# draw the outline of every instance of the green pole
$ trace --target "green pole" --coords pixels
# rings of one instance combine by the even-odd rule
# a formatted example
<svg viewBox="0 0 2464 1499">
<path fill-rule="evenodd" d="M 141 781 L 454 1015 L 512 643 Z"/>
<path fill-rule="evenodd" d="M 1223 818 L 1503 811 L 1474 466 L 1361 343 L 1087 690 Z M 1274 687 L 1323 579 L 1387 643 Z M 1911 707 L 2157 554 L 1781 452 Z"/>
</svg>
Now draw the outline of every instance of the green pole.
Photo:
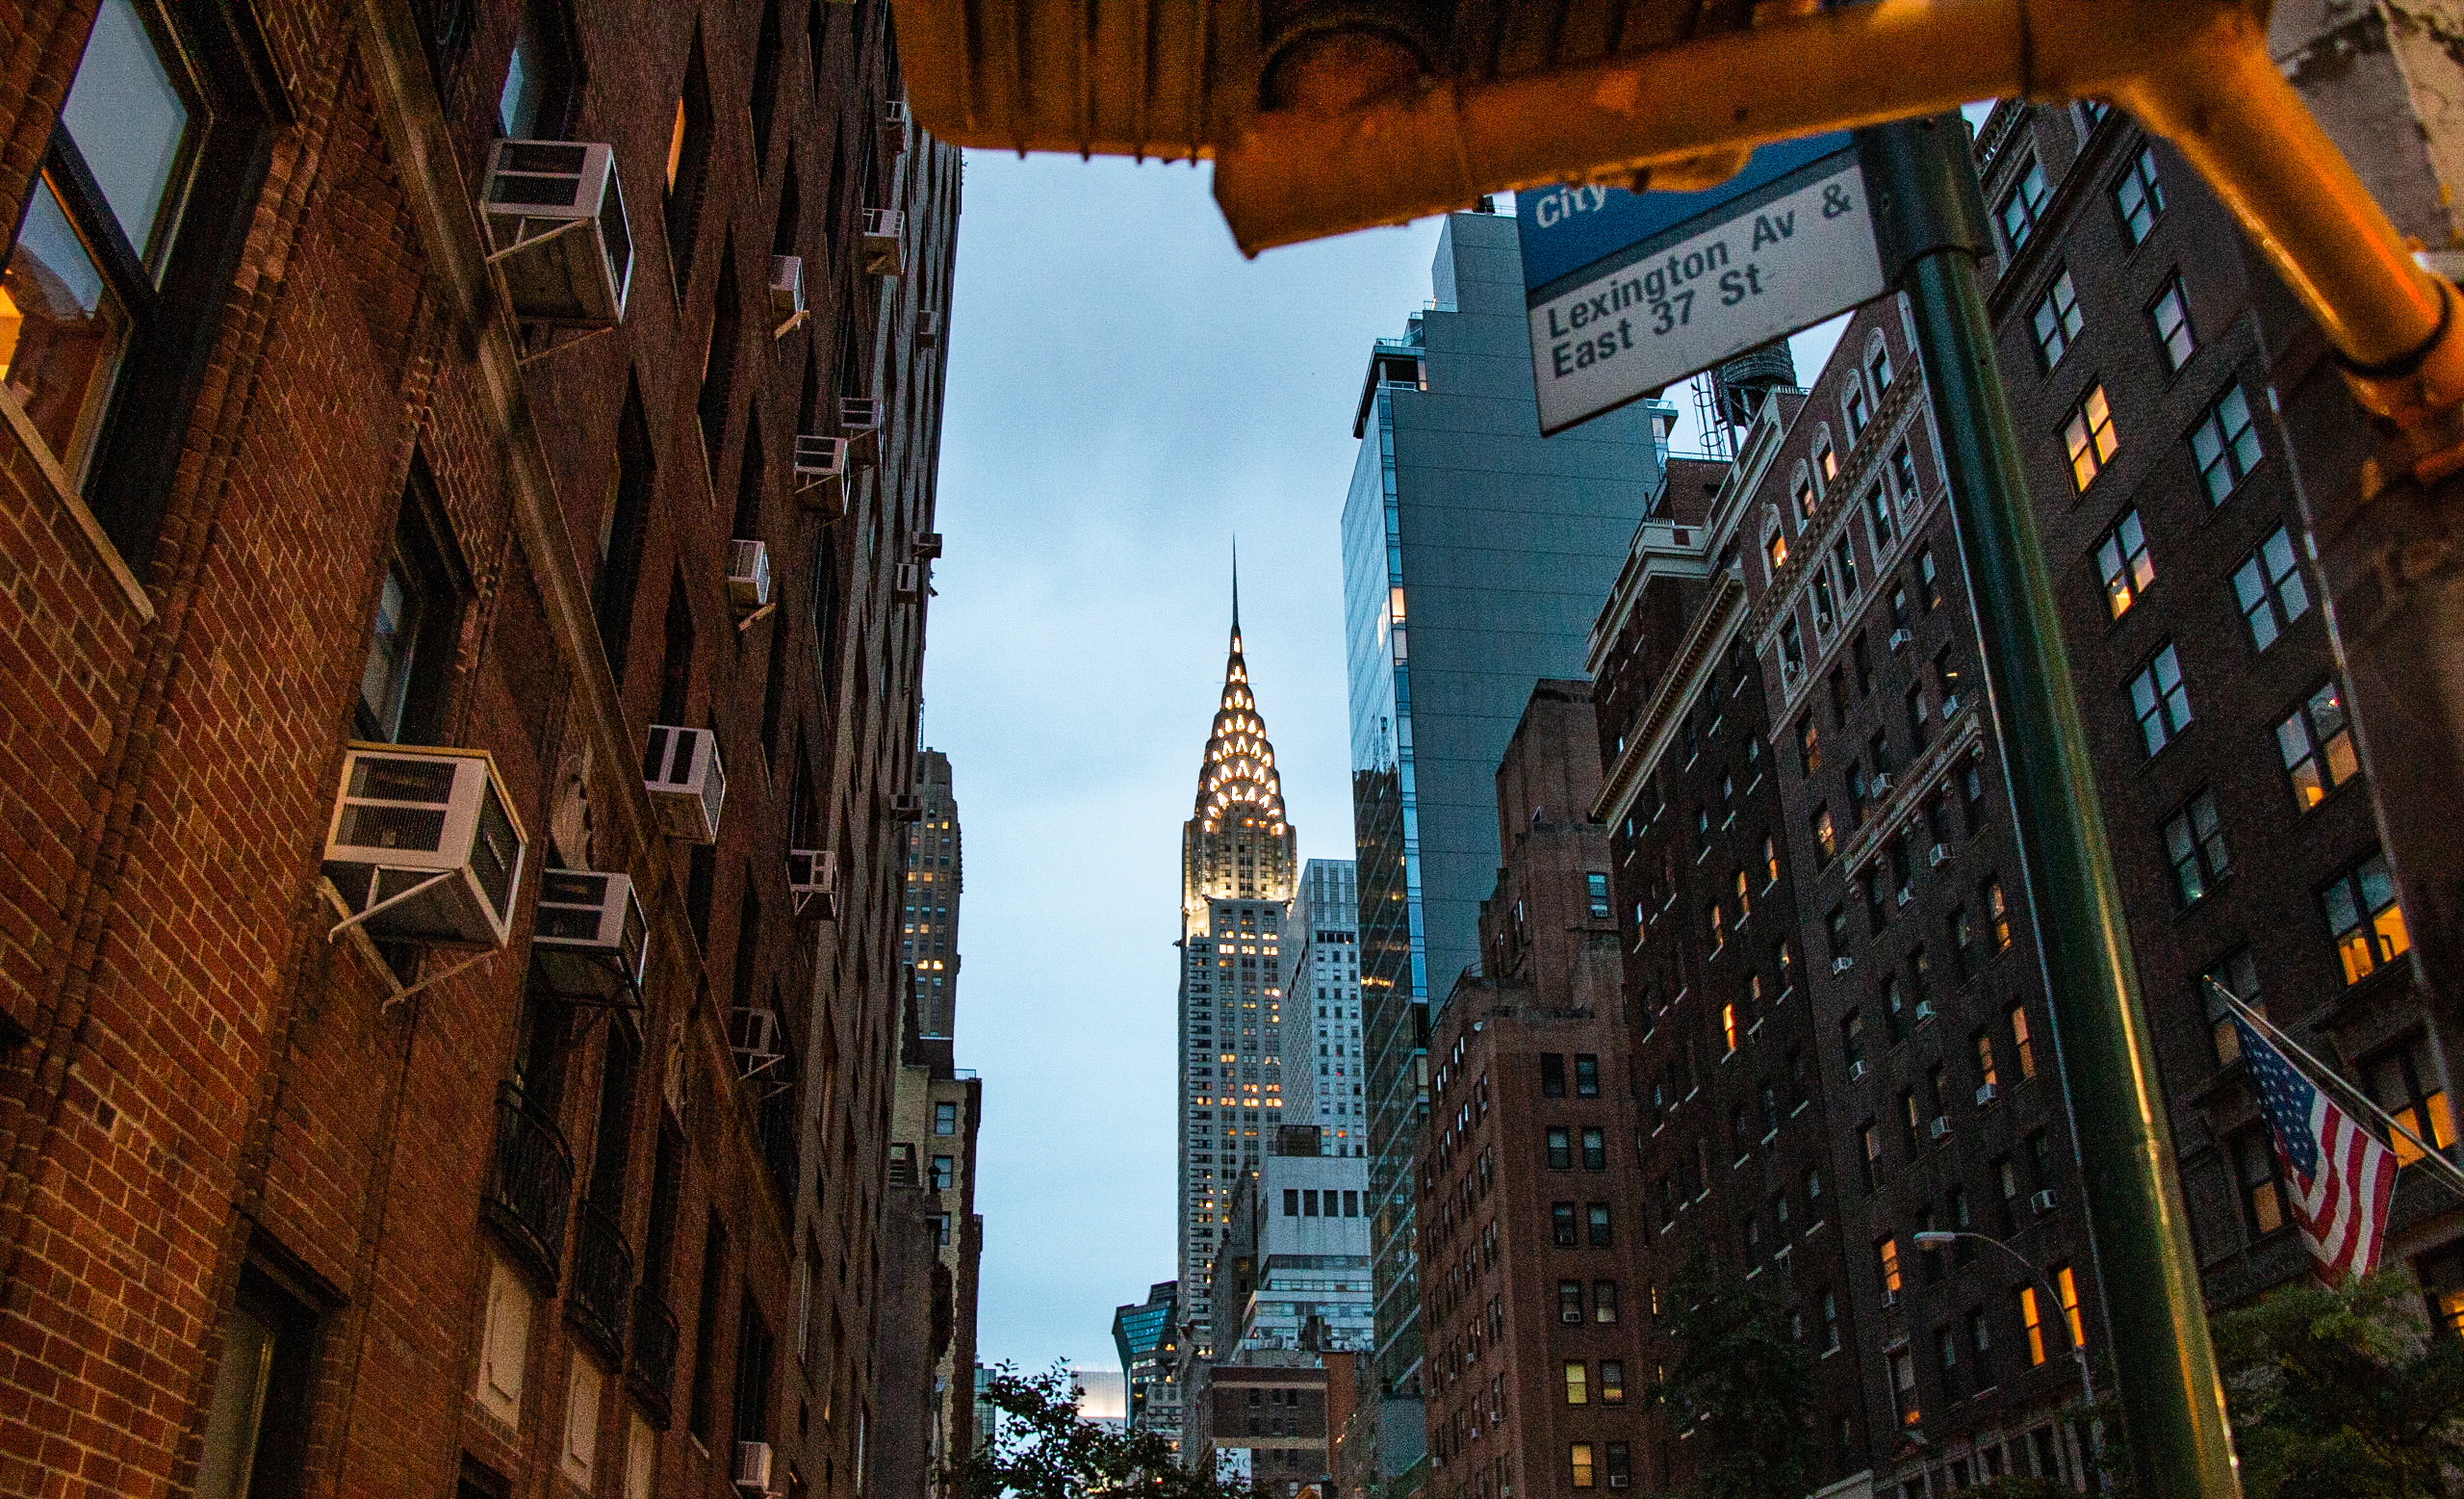
<svg viewBox="0 0 2464 1499">
<path fill-rule="evenodd" d="M 2071 671 L 1980 289 L 1977 253 L 1990 243 L 1964 120 L 1954 113 L 1856 133 L 1884 267 L 1912 300 L 1917 344 L 1943 444 L 1946 475 L 1983 643 L 1989 704 L 2011 773 L 2021 847 L 2053 1001 L 2054 1030 L 2086 1184 L 2088 1220 L 2102 1283 L 2131 1467 L 2140 1494 L 2178 1499 L 2234 1499 L 2240 1492 L 2174 1158 L 2122 905 Z"/>
</svg>

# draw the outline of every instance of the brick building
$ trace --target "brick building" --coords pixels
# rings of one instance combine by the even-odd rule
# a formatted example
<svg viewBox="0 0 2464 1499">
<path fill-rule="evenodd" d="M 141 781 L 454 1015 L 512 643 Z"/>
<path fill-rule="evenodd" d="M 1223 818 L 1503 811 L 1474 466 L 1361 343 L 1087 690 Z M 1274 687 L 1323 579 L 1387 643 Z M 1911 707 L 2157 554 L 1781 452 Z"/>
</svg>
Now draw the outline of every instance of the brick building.
<svg viewBox="0 0 2464 1499">
<path fill-rule="evenodd" d="M 2201 982 L 2213 973 L 2441 1149 L 2454 1140 L 2445 1062 L 2453 1033 L 2413 960 L 2381 827 L 2418 827 L 2417 813 L 2374 808 L 2305 520 L 2303 487 L 2321 504 L 2350 488 L 2367 435 L 2308 323 L 2188 164 L 2119 114 L 2003 107 L 1985 123 L 1976 145 L 2000 252 L 1989 305 L 2074 666 L 2204 1282 L 2212 1304 L 2240 1302 L 2309 1271 L 2225 1010 Z M 2383 76 L 2348 92 L 2335 117 L 2348 145 L 2378 120 L 2364 167 L 2414 232 L 2445 234 L 2446 210 L 2418 189 L 2406 92 Z M 2387 1256 L 2413 1263 L 2451 1322 L 2464 1307 L 2464 1212 L 2423 1172 L 2400 1175 Z M 2368 81 L 2385 58 L 2367 45 L 2356 76 Z"/>
<path fill-rule="evenodd" d="M 872 1415 L 890 1083 L 899 1041 L 900 808 L 911 772 L 959 160 L 908 126 L 886 6 L 727 0 L 692 10 L 629 3 L 66 0 L 0 16 L 0 224 L 9 228 L 0 341 L 0 1137 L 6 1140 L 0 1401 L 14 1412 L 0 1488 L 64 1494 L 196 1492 L 727 1493 L 741 1442 L 767 1443 L 775 1489 L 853 1492 Z M 448 880 L 413 890 L 390 852 L 427 844 Z M 364 853 L 327 860 L 329 836 L 363 831 Z M 451 785 L 419 806 L 380 794 Z M 552 142 L 498 158 L 500 137 Z"/>
<path fill-rule="evenodd" d="M 956 1068 L 952 1038 L 915 1033 L 912 1019 L 894 1090 L 889 1147 L 889 1224 L 886 1233 L 879 1348 L 883 1367 L 877 1463 L 867 1476 L 869 1491 L 910 1499 L 957 1491 L 943 1470 L 965 1460 L 973 1443 L 977 1306 L 983 1224 L 973 1205 L 983 1085 L 973 1071 Z M 917 996 L 911 1001 L 911 1016 L 919 1018 L 927 1007 L 919 965 Z"/>
<path fill-rule="evenodd" d="M 1581 682 L 1545 680 L 1537 684 L 1497 772 L 1499 834 L 1506 861 L 1480 914 L 1481 969 L 1457 981 L 1432 1030 L 1432 1110 L 1418 1148 L 1431 1489 L 1460 1499 L 1562 1499 L 1579 1488 L 1628 1486 L 1635 1477 L 1650 1371 L 1638 1334 L 1648 1297 L 1635 1279 L 1643 1202 L 1622 1150 L 1632 1134 L 1605 830 L 1590 818 L 1600 783 L 1590 687 Z"/>
<path fill-rule="evenodd" d="M 1865 1468 L 1869 1421 L 1857 1369 L 1858 1304 L 1850 1283 L 1863 1265 L 1863 1236 L 1850 1237 L 1835 1147 L 1837 1087 L 1823 1073 L 1808 948 L 1795 897 L 1796 844 L 1788 838 L 1764 681 L 1748 630 L 1743 554 L 1752 493 L 1770 468 L 1804 394 L 1781 389 L 1735 466 L 1673 458 L 1664 501 L 1640 529 L 1592 639 L 1605 781 L 1595 814 L 1611 830 L 1616 905 L 1626 939 L 1625 1002 L 1648 1250 L 1636 1255 L 1654 1293 L 1702 1253 L 1725 1282 L 1758 1291 L 1782 1305 L 1816 1357 L 1819 1483 Z M 1653 1407 L 1648 1483 L 1679 1483 L 1688 1450 Z M 1656 1368 L 1677 1360 L 1656 1319 L 1643 1330 L 1644 1356 Z"/>
</svg>

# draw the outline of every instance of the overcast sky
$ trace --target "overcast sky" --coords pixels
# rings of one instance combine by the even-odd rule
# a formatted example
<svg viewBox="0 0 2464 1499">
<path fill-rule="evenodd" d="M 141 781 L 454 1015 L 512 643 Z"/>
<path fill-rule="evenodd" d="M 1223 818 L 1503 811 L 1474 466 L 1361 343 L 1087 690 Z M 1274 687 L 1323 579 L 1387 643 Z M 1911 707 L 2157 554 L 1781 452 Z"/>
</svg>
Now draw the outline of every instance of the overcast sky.
<svg viewBox="0 0 2464 1499">
<path fill-rule="evenodd" d="M 1397 335 L 1428 297 L 1436 220 L 1241 259 L 1213 202 L 1205 169 L 968 153 L 952 319 L 938 513 L 947 552 L 935 570 L 925 681 L 924 741 L 950 754 L 965 845 L 956 1052 L 985 1079 L 976 1204 L 985 1224 L 979 1346 L 985 1362 L 1114 1364 L 1111 1312 L 1174 1274 L 1174 1073 L 1179 842 L 1221 681 L 1229 607 L 1229 550 L 1239 534 L 1245 653 L 1304 857 L 1351 857 L 1338 523 L 1356 446 L 1350 431 L 1373 337 Z"/>
</svg>

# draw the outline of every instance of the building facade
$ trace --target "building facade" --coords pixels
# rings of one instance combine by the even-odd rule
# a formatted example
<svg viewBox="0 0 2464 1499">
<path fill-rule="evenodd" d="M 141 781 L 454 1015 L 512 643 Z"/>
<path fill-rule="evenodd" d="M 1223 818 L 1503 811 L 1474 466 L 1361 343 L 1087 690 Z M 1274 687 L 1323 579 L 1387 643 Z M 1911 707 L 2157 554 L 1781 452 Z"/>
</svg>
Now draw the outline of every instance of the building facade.
<svg viewBox="0 0 2464 1499">
<path fill-rule="evenodd" d="M 1178 1380 L 1179 1285 L 1175 1280 L 1153 1283 L 1144 1303 L 1117 1305 L 1112 1331 L 1123 1371 L 1128 1429 L 1135 1431 L 1152 1431 L 1177 1441 L 1181 1427 L 1181 1402 Z"/>
<path fill-rule="evenodd" d="M 1414 1255 L 1412 1147 L 1426 1108 L 1428 1010 L 1463 969 L 1478 966 L 1477 916 L 1498 866 L 1492 775 L 1534 680 L 1580 673 L 1587 629 L 1657 484 L 1663 427 L 1674 408 L 1649 403 L 1607 415 L 1553 439 L 1538 438 L 1515 224 L 1510 218 L 1476 213 L 1449 215 L 1432 270 L 1434 301 L 1396 338 L 1372 349 L 1354 432 L 1362 440 L 1342 521 L 1369 1137 L 1379 1300 L 1376 1379 L 1387 1393 L 1408 1396 L 1420 1387 L 1420 1291 Z M 1387 1455 L 1412 1450 L 1405 1442 L 1379 1444 Z"/>
<path fill-rule="evenodd" d="M 941 751 L 926 749 L 917 756 L 912 824 L 909 826 L 901 955 L 913 973 L 920 1033 L 929 1036 L 953 1037 L 956 1033 L 957 982 L 961 964 L 958 919 L 963 886 L 962 838 L 948 759 Z"/>
<path fill-rule="evenodd" d="M 1207 1277 L 1240 1192 L 1252 1180 L 1283 1113 L 1282 1041 L 1285 942 L 1291 936 L 1297 864 L 1296 834 L 1286 820 L 1274 755 L 1248 679 L 1238 627 L 1237 587 L 1222 693 L 1200 768 L 1194 810 L 1183 832 L 1180 1010 L 1180 1108 L 1179 1253 L 1184 1350 L 1194 1360 L 1214 1356 L 1218 1327 Z"/>
<path fill-rule="evenodd" d="M 1290 1124 L 1317 1125 L 1327 1154 L 1366 1157 L 1365 1049 L 1361 1031 L 1357 891 L 1352 861 L 1311 859 L 1305 864 L 1296 898 L 1295 936 L 1289 943 L 1283 991 L 1296 1009 L 1284 1031 L 1284 1115 Z"/>
<path fill-rule="evenodd" d="M 1618 928 L 1610 903 L 1609 839 L 1591 814 L 1601 783 L 1591 688 L 1580 681 L 1546 680 L 1537 685 L 1494 780 L 1498 833 L 1507 857 L 1482 912 L 1483 969 L 1459 978 L 1434 1024 L 1433 1108 L 1419 1150 L 1428 1359 L 1429 1492 L 1467 1499 L 1570 1495 L 1577 1487 L 1626 1487 L 1635 1483 L 1653 1376 L 1638 1338 L 1651 1305 L 1636 1271 L 1651 1262 L 1639 1181 L 1623 1155 L 1635 1131 L 1619 982 Z"/>
<path fill-rule="evenodd" d="M 981 1120 L 982 1083 L 974 1072 L 956 1068 L 951 1038 L 921 1034 L 911 1017 L 893 1097 L 888 1165 L 889 1217 L 885 1241 L 880 1434 L 872 1487 L 879 1495 L 952 1495 L 958 1490 L 944 1470 L 967 1458 L 974 1432 L 976 1331 L 983 1225 L 974 1208 L 976 1148 Z M 920 997 L 911 1000 L 912 1018 L 925 1007 Z"/>
<path fill-rule="evenodd" d="M 0 403 L 0 556 L 7 570 L 10 857 L 0 861 L 0 1116 L 8 1120 L 6 1399 L 19 1430 L 0 1487 L 59 1493 L 309 1491 L 732 1493 L 742 1459 L 788 1493 L 854 1493 L 875 1412 L 887 1124 L 900 1031 L 897 798 L 910 792 L 960 162 L 908 125 L 887 7 L 527 5 L 100 4 L 21 6 L 0 20 L 7 329 Z M 486 192 L 492 160 L 561 182 L 575 230 L 540 243 Z"/>
</svg>

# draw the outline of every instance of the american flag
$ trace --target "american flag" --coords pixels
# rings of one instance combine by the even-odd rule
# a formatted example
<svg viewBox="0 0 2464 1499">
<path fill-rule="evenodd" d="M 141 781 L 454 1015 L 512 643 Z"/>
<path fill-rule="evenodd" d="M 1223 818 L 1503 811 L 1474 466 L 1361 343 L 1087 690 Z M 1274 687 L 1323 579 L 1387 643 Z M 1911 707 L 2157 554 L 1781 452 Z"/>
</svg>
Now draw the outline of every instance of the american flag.
<svg viewBox="0 0 2464 1499">
<path fill-rule="evenodd" d="M 2233 1015 L 2243 1055 L 2258 1092 L 2277 1157 L 2286 1172 L 2293 1213 L 2313 1254 L 2315 1275 L 2331 1286 L 2349 1275 L 2366 1276 L 2377 1267 L 2398 1162 L 2390 1150 L 2313 1084 L 2237 1010 Z"/>
</svg>

